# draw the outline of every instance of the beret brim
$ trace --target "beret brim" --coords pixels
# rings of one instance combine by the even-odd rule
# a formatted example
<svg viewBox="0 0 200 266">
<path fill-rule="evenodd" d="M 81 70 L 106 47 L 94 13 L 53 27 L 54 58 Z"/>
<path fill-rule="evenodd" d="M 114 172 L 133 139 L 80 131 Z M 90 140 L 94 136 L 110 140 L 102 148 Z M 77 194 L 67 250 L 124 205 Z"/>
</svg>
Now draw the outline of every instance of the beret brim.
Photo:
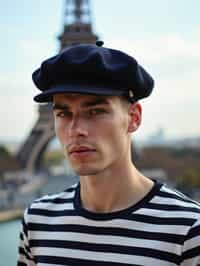
<svg viewBox="0 0 200 266">
<path fill-rule="evenodd" d="M 58 94 L 69 93 L 88 94 L 95 95 L 116 96 L 125 95 L 125 93 L 124 89 L 119 90 L 121 89 L 116 90 L 115 88 L 100 86 L 98 86 L 98 84 L 93 85 L 89 84 L 85 84 L 81 83 L 82 84 L 77 84 L 71 83 L 73 84 L 62 84 L 56 85 L 50 89 L 39 94 L 34 97 L 34 101 L 41 103 L 48 102 L 52 102 L 53 96 L 53 95 Z"/>
</svg>

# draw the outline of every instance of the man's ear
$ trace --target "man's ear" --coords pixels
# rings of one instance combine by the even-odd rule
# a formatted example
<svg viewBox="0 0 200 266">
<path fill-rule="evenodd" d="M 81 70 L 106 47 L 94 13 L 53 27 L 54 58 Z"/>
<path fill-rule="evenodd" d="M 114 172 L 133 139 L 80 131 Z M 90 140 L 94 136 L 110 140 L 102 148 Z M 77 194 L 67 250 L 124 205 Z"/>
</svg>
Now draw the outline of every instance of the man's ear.
<svg viewBox="0 0 200 266">
<path fill-rule="evenodd" d="M 138 102 L 134 103 L 129 106 L 129 119 L 128 132 L 131 133 L 137 130 L 141 123 L 142 119 L 142 108 L 140 103 Z"/>
</svg>

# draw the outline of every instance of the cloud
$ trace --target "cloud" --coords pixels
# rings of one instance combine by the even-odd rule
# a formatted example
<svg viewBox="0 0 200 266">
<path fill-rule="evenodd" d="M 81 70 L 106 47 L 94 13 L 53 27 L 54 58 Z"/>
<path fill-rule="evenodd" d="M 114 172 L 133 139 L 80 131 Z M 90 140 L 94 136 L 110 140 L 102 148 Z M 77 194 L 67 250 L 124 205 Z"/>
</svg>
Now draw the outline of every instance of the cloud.
<svg viewBox="0 0 200 266">
<path fill-rule="evenodd" d="M 30 39 L 24 39 L 19 41 L 19 49 L 24 52 L 23 53 L 24 61 L 28 63 L 28 66 L 35 67 L 35 68 L 39 66 L 40 62 L 41 62 L 47 58 L 54 55 L 57 51 L 56 50 L 56 46 L 53 41 L 53 39 L 44 39 L 40 40 Z"/>
<path fill-rule="evenodd" d="M 33 86 L 31 81 L 31 77 L 28 72 L 24 72 L 18 71 L 20 72 L 4 73 L 1 77 L 0 75 L 0 80 L 1 96 L 9 96 L 9 97 L 14 95 L 18 96 L 19 95 L 23 95 L 21 96 L 27 95 L 27 96 L 32 94 L 33 92 Z"/>
<path fill-rule="evenodd" d="M 6 62 L 7 66 L 6 68 L 2 68 L 0 79 L 1 95 L 22 95 L 33 96 L 37 91 L 32 81 L 32 73 L 35 69 L 39 67 L 40 63 L 45 59 L 55 54 L 53 46 L 54 45 L 50 46 L 48 40 L 35 40 L 31 39 L 22 39 L 17 41 L 15 45 L 17 49 L 9 51 L 9 55 L 12 61 Z M 17 53 L 16 54 L 16 50 L 21 52 Z"/>
<path fill-rule="evenodd" d="M 11 65 L 6 68 L 3 68 L 0 77 L 0 108 L 1 118 L 0 133 L 0 138 L 11 138 L 24 139 L 29 133 L 38 116 L 37 111 L 37 105 L 33 101 L 33 97 L 38 91 L 33 84 L 31 76 L 33 71 L 37 68 L 42 60 L 54 54 L 53 50 L 53 46 L 48 46 L 51 42 L 46 39 L 44 40 L 35 40 L 29 39 L 22 39 L 17 41 L 15 45 L 17 50 L 13 50 L 8 53 L 13 60 Z M 16 51 L 21 51 L 17 54 Z M 9 64 L 11 61 L 5 63 Z"/>
<path fill-rule="evenodd" d="M 189 39 L 183 36 L 176 34 L 170 34 L 166 35 L 158 35 L 151 39 L 141 39 L 111 40 L 108 44 L 113 47 L 116 47 L 116 43 L 118 48 L 126 51 L 134 56 L 138 57 L 142 60 L 155 64 L 159 64 L 162 62 L 166 62 L 170 63 L 172 58 L 177 59 L 184 61 L 186 60 L 190 62 L 200 62 L 200 41 L 196 39 Z"/>
<path fill-rule="evenodd" d="M 200 131 L 200 122 L 199 118 L 200 110 L 200 92 L 199 88 L 200 80 L 200 41 L 193 39 L 187 39 L 186 37 L 175 34 L 170 35 L 161 35 L 149 40 L 114 40 L 110 42 L 109 47 L 117 47 L 135 56 L 140 63 L 151 73 L 155 80 L 155 88 L 150 98 L 142 101 L 144 111 L 143 118 L 143 123 L 136 135 L 141 136 L 150 135 L 159 127 L 163 127 L 169 136 L 182 136 L 199 135 Z"/>
<path fill-rule="evenodd" d="M 0 127 L 0 138 L 9 139 L 17 138 L 18 139 L 24 139 L 30 131 L 31 128 L 35 122 L 37 117 L 37 107 L 33 104 L 32 99 L 26 96 L 18 95 L 8 95 L 10 96 L 5 95 L 0 97 L 0 103 L 1 122 Z"/>
</svg>

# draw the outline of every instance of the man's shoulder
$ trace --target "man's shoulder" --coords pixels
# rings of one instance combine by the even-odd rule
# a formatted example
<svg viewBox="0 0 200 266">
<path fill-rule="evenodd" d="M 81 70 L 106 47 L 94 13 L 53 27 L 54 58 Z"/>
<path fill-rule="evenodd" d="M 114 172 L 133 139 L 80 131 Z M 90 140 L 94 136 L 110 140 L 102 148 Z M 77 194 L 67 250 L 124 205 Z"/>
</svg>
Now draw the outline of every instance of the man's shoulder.
<svg viewBox="0 0 200 266">
<path fill-rule="evenodd" d="M 194 206 L 198 209 L 200 210 L 200 203 L 194 200 L 190 197 L 183 193 L 181 191 L 174 188 L 172 188 L 165 184 L 164 183 L 161 187 L 160 192 L 161 197 L 170 198 L 176 202 L 188 203 L 190 205 Z"/>
<path fill-rule="evenodd" d="M 34 200 L 29 206 L 26 211 L 27 215 L 31 214 L 34 215 L 45 215 L 49 216 L 53 215 L 53 212 L 58 214 L 59 212 L 60 211 L 73 209 L 73 205 L 75 193 L 77 185 L 78 184 L 76 184 L 65 190 L 65 191 L 54 194 L 48 194 Z"/>
<path fill-rule="evenodd" d="M 60 200 L 58 199 L 66 199 L 74 196 L 77 186 L 77 184 L 75 184 L 71 186 L 65 190 L 57 193 L 52 194 L 48 194 L 44 195 L 41 197 L 34 200 L 32 204 L 36 204 L 42 202 L 50 202 L 54 203 L 55 202 Z"/>
<path fill-rule="evenodd" d="M 155 204 L 157 204 L 162 208 L 167 210 L 170 212 L 180 212 L 184 217 L 184 214 L 194 218 L 200 219 L 200 203 L 194 200 L 178 190 L 177 190 L 166 185 L 162 185 L 155 199 Z"/>
</svg>

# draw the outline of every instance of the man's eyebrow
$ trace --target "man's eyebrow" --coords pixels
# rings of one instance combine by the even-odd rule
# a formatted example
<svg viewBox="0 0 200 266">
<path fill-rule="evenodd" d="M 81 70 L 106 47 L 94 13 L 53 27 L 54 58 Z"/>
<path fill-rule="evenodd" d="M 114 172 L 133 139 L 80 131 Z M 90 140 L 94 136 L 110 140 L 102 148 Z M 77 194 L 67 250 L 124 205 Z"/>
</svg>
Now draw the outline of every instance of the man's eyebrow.
<svg viewBox="0 0 200 266">
<path fill-rule="evenodd" d="M 69 110 L 69 107 L 67 105 L 63 104 L 59 104 L 53 103 L 53 110 Z"/>
<path fill-rule="evenodd" d="M 90 107 L 98 105 L 105 104 L 107 105 L 109 103 L 107 99 L 105 98 L 97 98 L 95 99 L 89 100 L 86 102 L 84 102 L 82 106 L 85 107 Z"/>
</svg>

